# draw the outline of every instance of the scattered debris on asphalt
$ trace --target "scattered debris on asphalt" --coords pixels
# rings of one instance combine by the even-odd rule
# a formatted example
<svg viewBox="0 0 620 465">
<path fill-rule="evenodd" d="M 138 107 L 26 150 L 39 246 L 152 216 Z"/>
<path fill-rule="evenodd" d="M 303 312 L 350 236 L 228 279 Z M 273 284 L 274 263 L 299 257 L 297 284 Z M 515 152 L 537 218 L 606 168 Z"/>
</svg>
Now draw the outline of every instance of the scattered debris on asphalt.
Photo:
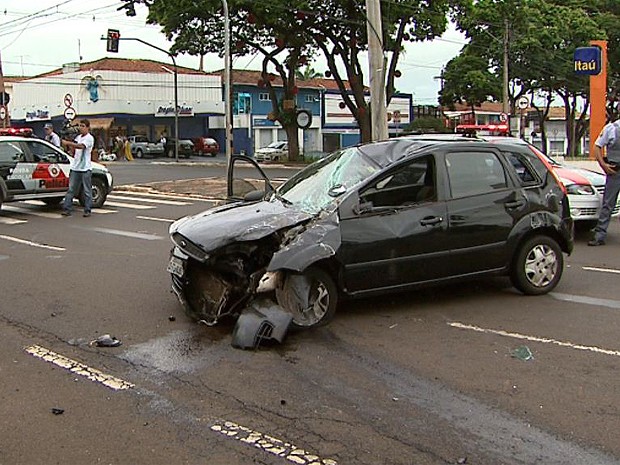
<svg viewBox="0 0 620 465">
<path fill-rule="evenodd" d="M 169 321 L 174 322 L 176 319 L 177 318 L 173 315 L 170 315 L 168 318 Z"/>
<path fill-rule="evenodd" d="M 64 413 L 64 409 L 60 408 L 53 407 L 55 408 L 51 408 L 51 412 L 55 415 L 60 415 Z"/>
<path fill-rule="evenodd" d="M 528 361 L 533 359 L 534 358 L 532 353 L 528 347 L 526 346 L 520 346 L 512 351 L 511 354 L 512 357 L 517 358 L 523 361 Z"/>
<path fill-rule="evenodd" d="M 115 337 L 108 334 L 104 334 L 95 340 L 91 342 L 91 345 L 95 345 L 98 347 L 116 347 L 121 345 L 121 341 Z"/>
</svg>

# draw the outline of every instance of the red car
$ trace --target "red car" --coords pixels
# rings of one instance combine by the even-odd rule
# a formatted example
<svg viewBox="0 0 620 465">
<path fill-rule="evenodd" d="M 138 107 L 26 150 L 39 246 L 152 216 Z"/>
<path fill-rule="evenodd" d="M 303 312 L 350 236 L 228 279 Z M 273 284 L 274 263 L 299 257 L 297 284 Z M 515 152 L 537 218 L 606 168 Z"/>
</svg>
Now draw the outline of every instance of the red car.
<svg viewBox="0 0 620 465">
<path fill-rule="evenodd" d="M 215 139 L 207 137 L 201 137 L 192 139 L 194 143 L 194 153 L 201 156 L 204 155 L 209 155 L 214 157 L 220 152 L 220 147 L 218 143 Z"/>
</svg>

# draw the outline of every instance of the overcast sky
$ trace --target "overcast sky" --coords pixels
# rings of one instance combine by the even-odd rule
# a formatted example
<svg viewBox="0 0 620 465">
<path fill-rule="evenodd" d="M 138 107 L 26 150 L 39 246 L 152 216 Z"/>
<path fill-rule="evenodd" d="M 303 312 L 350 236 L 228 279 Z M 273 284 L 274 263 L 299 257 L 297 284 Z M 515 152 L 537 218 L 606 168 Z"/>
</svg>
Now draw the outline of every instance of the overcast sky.
<svg viewBox="0 0 620 465">
<path fill-rule="evenodd" d="M 93 61 L 109 56 L 121 58 L 144 58 L 165 62 L 170 59 L 161 52 L 135 41 L 120 41 L 118 54 L 107 53 L 101 37 L 106 35 L 108 28 L 119 29 L 122 37 L 136 37 L 164 49 L 170 46 L 158 27 L 145 25 L 147 10 L 144 6 L 137 7 L 137 16 L 132 18 L 116 10 L 121 4 L 121 0 L 39 0 L 27 2 L 15 0 L 0 0 L 0 46 L 3 74 L 7 76 L 18 75 L 32 76 L 56 69 L 65 63 L 80 61 L 84 62 Z M 462 35 L 451 29 L 441 38 L 429 43 L 409 45 L 405 55 L 401 58 L 399 68 L 403 75 L 396 82 L 397 90 L 414 94 L 414 104 L 436 104 L 440 82 L 437 77 L 445 64 L 458 53 L 464 43 Z M 244 57 L 233 60 L 234 69 L 258 69 L 261 60 Z M 223 59 L 216 56 L 207 56 L 205 63 L 205 71 L 223 68 Z M 199 58 L 186 55 L 177 58 L 177 65 L 198 68 Z M 324 72 L 323 65 L 318 62 L 312 66 L 318 71 Z"/>
</svg>

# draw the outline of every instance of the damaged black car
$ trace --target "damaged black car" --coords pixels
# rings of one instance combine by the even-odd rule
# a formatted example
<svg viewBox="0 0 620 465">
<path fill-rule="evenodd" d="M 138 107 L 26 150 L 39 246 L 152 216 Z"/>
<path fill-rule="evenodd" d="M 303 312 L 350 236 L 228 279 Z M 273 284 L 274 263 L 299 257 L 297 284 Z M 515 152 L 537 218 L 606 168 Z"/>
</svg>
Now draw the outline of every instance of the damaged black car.
<svg viewBox="0 0 620 465">
<path fill-rule="evenodd" d="M 542 159 L 518 146 L 482 142 L 405 137 L 344 148 L 310 165 L 275 189 L 255 160 L 240 155 L 232 158 L 227 179 L 229 202 L 172 223 L 169 233 L 174 244 L 168 266 L 174 291 L 191 318 L 213 326 L 222 318 L 251 312 L 257 320 L 282 320 L 273 326 L 289 324 L 282 315 L 289 315 L 291 324 L 301 329 L 325 325 L 334 315 L 340 299 L 407 290 L 423 285 L 447 283 L 453 280 L 491 275 L 508 275 L 513 285 L 526 295 L 546 294 L 558 284 L 563 270 L 563 254 L 573 251 L 573 227 L 565 189 Z"/>
</svg>

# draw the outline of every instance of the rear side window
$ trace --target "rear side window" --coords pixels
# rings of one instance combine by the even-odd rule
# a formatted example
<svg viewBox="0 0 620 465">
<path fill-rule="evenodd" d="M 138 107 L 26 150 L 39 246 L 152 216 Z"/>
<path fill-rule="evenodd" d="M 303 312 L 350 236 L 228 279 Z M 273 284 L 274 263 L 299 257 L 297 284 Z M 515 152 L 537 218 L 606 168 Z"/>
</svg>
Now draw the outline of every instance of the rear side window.
<svg viewBox="0 0 620 465">
<path fill-rule="evenodd" d="M 493 152 L 454 152 L 446 154 L 446 166 L 449 178 L 451 193 L 453 198 L 458 198 L 487 193 L 503 189 L 507 187 L 507 180 L 506 173 L 498 157 Z"/>
<path fill-rule="evenodd" d="M 18 142 L 0 142 L 0 162 L 21 162 L 26 161 L 25 155 Z"/>
<path fill-rule="evenodd" d="M 520 182 L 521 186 L 530 186 L 539 184 L 540 182 L 535 170 L 530 166 L 523 154 L 511 152 L 504 152 L 514 170 L 515 173 Z"/>
</svg>

